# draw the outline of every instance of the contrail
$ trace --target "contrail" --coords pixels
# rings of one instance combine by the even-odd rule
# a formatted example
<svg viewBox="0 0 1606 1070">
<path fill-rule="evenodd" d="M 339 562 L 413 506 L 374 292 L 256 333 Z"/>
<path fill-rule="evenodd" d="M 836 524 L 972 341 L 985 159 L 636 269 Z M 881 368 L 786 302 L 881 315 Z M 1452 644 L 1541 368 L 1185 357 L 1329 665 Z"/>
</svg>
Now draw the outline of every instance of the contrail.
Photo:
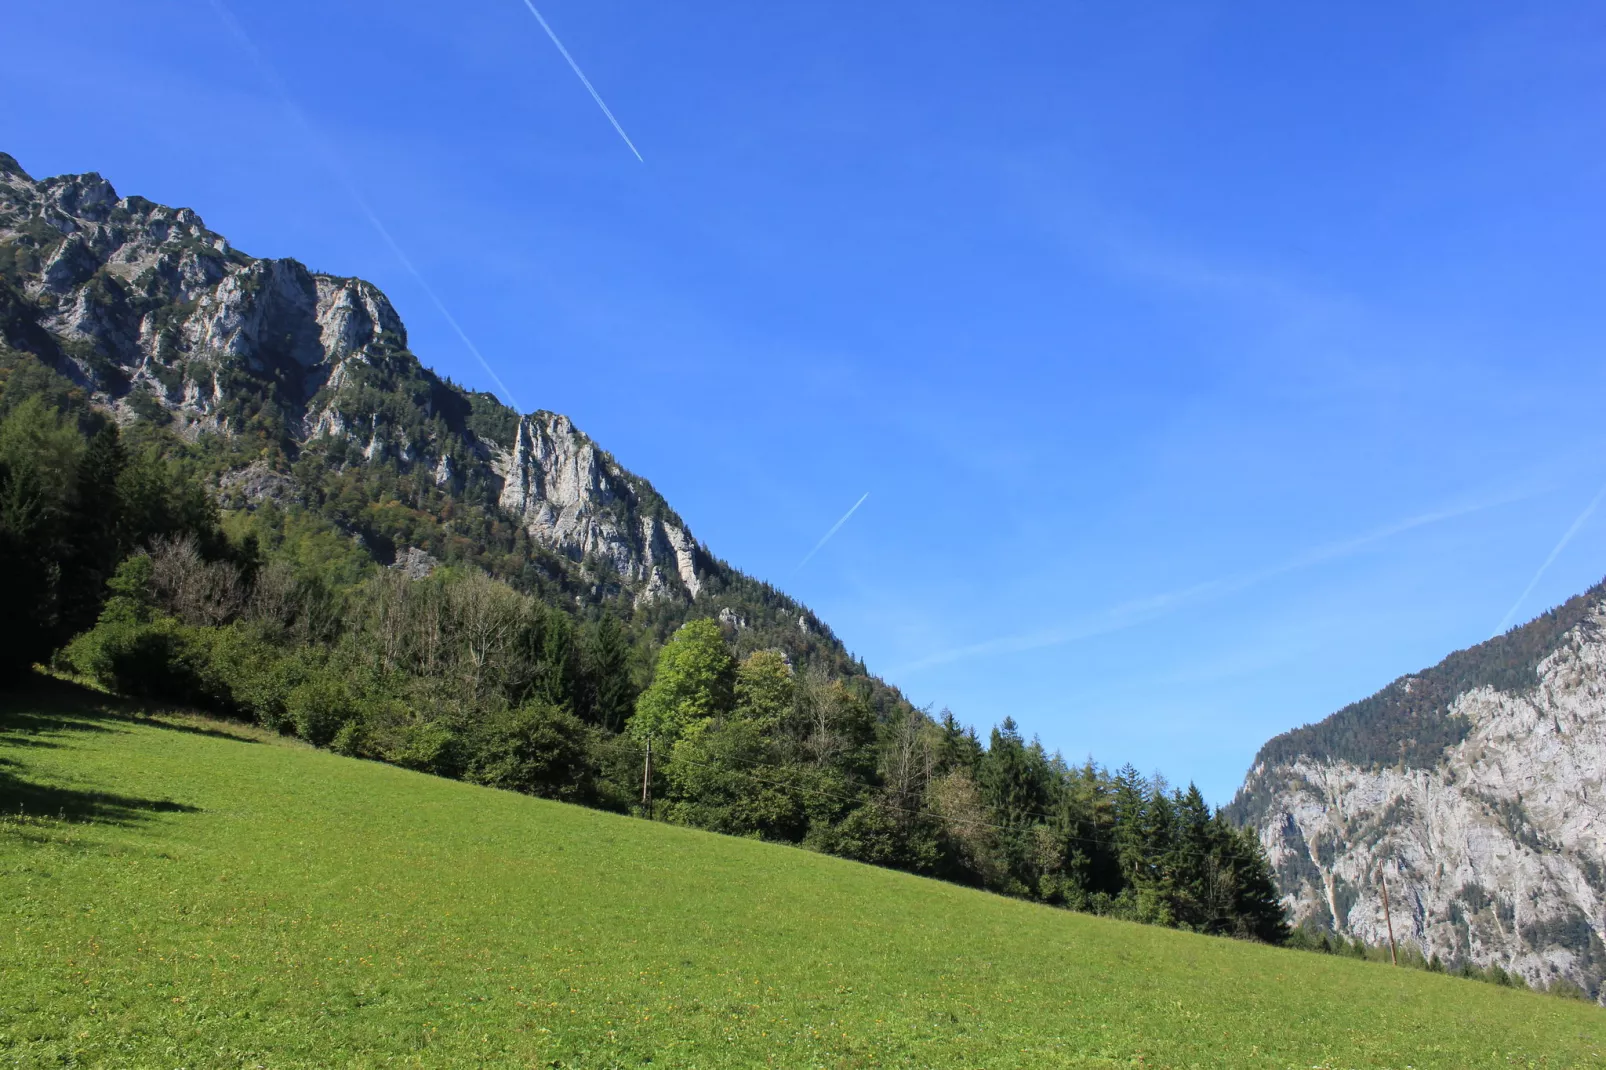
<svg viewBox="0 0 1606 1070">
<path fill-rule="evenodd" d="M 1506 613 L 1494 633 L 1496 637 L 1505 632 L 1514 616 L 1532 592 L 1544 574 L 1606 497 L 1606 485 L 1597 494 L 1564 534 L 1545 560 L 1521 595 Z"/>
<path fill-rule="evenodd" d="M 834 535 L 847 521 L 869 496 L 869 492 L 866 492 L 825 534 L 798 565 L 793 570 L 794 574 L 804 566 Z"/>
<path fill-rule="evenodd" d="M 533 15 L 621 138 L 640 162 L 644 163 L 644 159 L 593 85 L 531 0 L 523 0 L 525 5 Z"/>
<path fill-rule="evenodd" d="M 374 211 L 349 175 L 338 156 L 294 100 L 287 87 L 239 21 L 235 19 L 223 0 L 209 0 L 213 9 L 246 50 L 262 75 L 279 96 L 282 103 L 324 157 L 325 163 L 367 220 L 434 305 L 499 389 L 505 400 L 517 410 L 523 411 L 506 385 Z"/>
</svg>

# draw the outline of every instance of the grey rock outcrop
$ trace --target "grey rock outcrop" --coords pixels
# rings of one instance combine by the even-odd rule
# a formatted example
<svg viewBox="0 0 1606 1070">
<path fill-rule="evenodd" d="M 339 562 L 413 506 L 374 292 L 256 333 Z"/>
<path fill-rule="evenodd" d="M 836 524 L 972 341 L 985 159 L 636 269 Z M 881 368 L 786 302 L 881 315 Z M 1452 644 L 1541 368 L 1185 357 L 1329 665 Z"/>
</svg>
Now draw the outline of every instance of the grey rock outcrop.
<svg viewBox="0 0 1606 1070">
<path fill-rule="evenodd" d="M 410 547 L 399 551 L 390 567 L 402 573 L 412 580 L 421 580 L 429 577 L 440 565 L 439 561 L 424 550 L 414 547 Z"/>
<path fill-rule="evenodd" d="M 1388 882 L 1395 936 L 1446 963 L 1496 964 L 1543 988 L 1562 978 L 1599 997 L 1606 972 L 1606 637 L 1606 593 L 1598 588 L 1526 628 L 1461 654 L 1455 664 L 1401 680 L 1348 715 L 1347 740 L 1430 689 L 1445 697 L 1431 704 L 1409 738 L 1396 730 L 1397 746 L 1373 744 L 1370 758 L 1325 723 L 1273 741 L 1257 760 L 1229 813 L 1257 827 L 1294 920 L 1382 945 L 1386 940 L 1381 881 Z M 1413 752 L 1413 740 L 1437 729 L 1449 733 L 1436 753 Z"/>
<path fill-rule="evenodd" d="M 648 483 L 623 468 L 563 416 L 542 411 L 518 417 L 484 395 L 470 395 L 428 373 L 408 349 L 405 326 L 384 294 L 366 281 L 310 271 L 295 260 L 250 258 L 207 227 L 195 213 L 120 195 L 98 174 L 33 180 L 11 157 L 0 154 L 0 254 L 8 257 L 24 299 L 41 312 L 30 322 L 6 314 L 8 299 L 0 293 L 0 322 L 10 334 L 0 341 L 44 355 L 124 420 L 158 414 L 183 435 L 235 435 L 270 418 L 282 424 L 290 452 L 320 441 L 344 443 L 342 464 L 392 464 L 405 474 L 421 467 L 438 488 L 486 487 L 486 493 L 541 546 L 619 586 L 637 601 L 695 599 L 716 564 Z M 258 467 L 223 476 L 220 489 L 240 494 L 248 506 L 294 498 L 290 474 Z M 467 413 L 492 411 L 491 424 L 513 427 L 505 438 L 471 426 Z"/>
<path fill-rule="evenodd" d="M 285 504 L 293 501 L 296 495 L 296 485 L 293 479 L 260 463 L 254 463 L 244 468 L 236 469 L 221 476 L 218 483 L 221 498 L 226 502 L 248 510 L 254 509 L 266 502 Z"/>
<path fill-rule="evenodd" d="M 678 520 L 664 511 L 649 512 L 638 508 L 640 493 L 634 479 L 560 414 L 540 412 L 520 418 L 512 446 L 496 449 L 490 461 L 501 482 L 499 502 L 536 540 L 601 564 L 628 582 L 641 585 L 642 597 L 654 598 L 676 593 L 695 598 L 701 588 L 698 546 Z"/>
</svg>

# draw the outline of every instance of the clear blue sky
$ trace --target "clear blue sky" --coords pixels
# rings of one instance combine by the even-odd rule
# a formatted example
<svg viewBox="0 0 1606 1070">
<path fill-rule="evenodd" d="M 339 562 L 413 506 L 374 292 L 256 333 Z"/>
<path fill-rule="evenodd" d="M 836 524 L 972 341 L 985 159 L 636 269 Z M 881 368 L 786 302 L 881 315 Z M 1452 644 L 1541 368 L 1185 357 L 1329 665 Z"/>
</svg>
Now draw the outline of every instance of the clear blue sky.
<svg viewBox="0 0 1606 1070">
<path fill-rule="evenodd" d="M 525 407 L 563 411 L 662 491 L 714 552 L 810 603 L 876 673 L 984 728 L 1007 715 L 1066 755 L 1161 770 L 1226 802 L 1261 742 L 1491 634 L 1605 480 L 1606 9 L 1597 4 L 1271 4 L 653 3 L 547 0 L 538 5 L 646 158 L 636 161 L 519 0 L 238 3 L 234 13 L 311 123 L 302 127 L 208 0 L 7 4 L 0 144 L 36 175 L 98 169 L 122 191 L 193 208 L 243 250 L 373 279 L 391 294 L 425 363 L 477 387 L 492 383 L 341 185 L 341 167 Z M 1606 574 L 1606 510 L 1587 519 L 1517 609 L 1524 620 Z M 865 491 L 870 499 L 804 567 L 798 561 Z"/>
</svg>

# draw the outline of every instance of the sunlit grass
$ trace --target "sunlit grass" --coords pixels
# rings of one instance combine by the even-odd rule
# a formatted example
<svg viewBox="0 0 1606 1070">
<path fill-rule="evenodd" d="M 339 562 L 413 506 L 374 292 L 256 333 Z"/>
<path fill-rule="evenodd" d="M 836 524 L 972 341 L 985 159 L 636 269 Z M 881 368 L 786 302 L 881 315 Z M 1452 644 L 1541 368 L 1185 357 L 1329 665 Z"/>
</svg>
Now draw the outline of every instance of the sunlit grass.
<svg viewBox="0 0 1606 1070">
<path fill-rule="evenodd" d="M 92 711 L 94 696 L 58 686 L 10 703 L 0 722 L 0 1066 L 219 1066 L 1130 1067 L 1549 1067 L 1599 1065 L 1606 1018 L 1594 1007 L 1447 977 L 1080 916 L 787 848 L 601 814 L 334 756 L 245 729 L 172 719 L 161 722 Z"/>
</svg>

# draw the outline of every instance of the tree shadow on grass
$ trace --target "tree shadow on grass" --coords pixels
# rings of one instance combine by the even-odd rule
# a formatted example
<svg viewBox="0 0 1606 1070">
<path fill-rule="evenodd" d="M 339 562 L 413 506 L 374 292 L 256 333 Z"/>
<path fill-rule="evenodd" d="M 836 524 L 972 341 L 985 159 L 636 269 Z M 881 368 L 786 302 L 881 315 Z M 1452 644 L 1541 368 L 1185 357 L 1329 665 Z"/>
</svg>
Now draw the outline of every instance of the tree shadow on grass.
<svg viewBox="0 0 1606 1070">
<path fill-rule="evenodd" d="M 4 762 L 0 766 L 0 814 L 6 817 L 56 819 L 77 822 L 92 822 L 127 826 L 139 823 L 158 813 L 199 813 L 198 807 L 169 800 L 146 799 L 99 791 L 32 782 L 18 775 L 16 763 Z"/>
<path fill-rule="evenodd" d="M 0 691 L 0 738 L 9 746 L 54 746 L 60 745 L 48 738 L 53 733 L 118 731 L 118 724 L 136 724 L 249 744 L 260 741 L 221 729 L 155 717 L 153 713 L 184 713 L 189 711 L 166 709 L 159 703 L 124 698 L 101 692 L 70 681 L 34 674 Z"/>
<path fill-rule="evenodd" d="M 243 744 L 256 745 L 261 741 L 226 731 L 200 725 L 160 720 L 141 720 L 141 723 L 147 724 L 167 730 L 221 739 Z"/>
<path fill-rule="evenodd" d="M 0 735 L 7 737 L 7 743 L 16 743 L 14 736 L 73 731 L 98 732 L 115 731 L 114 727 L 106 722 L 134 720 L 135 708 L 124 700 L 71 682 L 35 674 L 31 674 L 0 689 Z"/>
<path fill-rule="evenodd" d="M 0 696 L 0 742 L 9 748 L 57 747 L 59 734 L 80 732 L 101 733 L 118 731 L 118 722 L 136 722 L 236 739 L 228 734 L 198 727 L 145 720 L 135 717 L 131 708 L 120 700 L 64 681 L 35 677 Z M 160 813 L 194 813 L 200 808 L 170 800 L 146 799 L 90 789 L 36 782 L 25 777 L 25 763 L 0 755 L 0 817 L 52 819 L 125 825 L 136 824 Z"/>
</svg>

